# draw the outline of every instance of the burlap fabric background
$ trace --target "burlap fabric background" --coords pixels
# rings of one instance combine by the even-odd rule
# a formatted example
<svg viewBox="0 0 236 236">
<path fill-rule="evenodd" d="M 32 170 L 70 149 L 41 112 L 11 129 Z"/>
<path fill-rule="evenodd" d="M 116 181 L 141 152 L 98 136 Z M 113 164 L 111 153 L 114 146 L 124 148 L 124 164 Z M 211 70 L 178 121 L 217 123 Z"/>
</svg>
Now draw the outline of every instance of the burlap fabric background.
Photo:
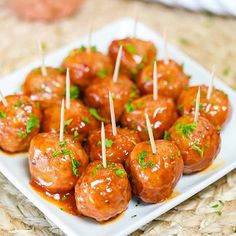
<svg viewBox="0 0 236 236">
<path fill-rule="evenodd" d="M 168 40 L 209 69 L 215 64 L 217 75 L 231 87 L 236 89 L 236 69 L 235 65 L 236 59 L 236 19 L 216 17 L 206 13 L 194 13 L 179 9 L 172 9 L 156 4 L 149 4 L 141 2 L 122 0 L 86 0 L 82 10 L 72 17 L 51 24 L 21 22 L 12 15 L 5 6 L 6 0 L 0 0 L 0 75 L 6 74 L 33 61 L 37 58 L 35 43 L 36 39 L 40 38 L 46 42 L 47 50 L 51 51 L 72 41 L 85 33 L 90 19 L 94 19 L 96 29 L 110 22 L 123 16 L 132 16 L 137 4 L 140 10 L 139 19 L 153 29 L 160 32 L 166 27 L 168 34 Z M 236 170 L 179 206 L 158 218 L 140 230 L 136 231 L 132 235 L 184 235 L 188 236 L 195 235 L 236 235 L 236 199 Z M 22 236 L 45 235 L 64 235 L 61 231 L 53 224 L 0 174 L 0 234 L 5 236 L 12 235 Z M 224 201 L 221 210 L 211 207 L 220 200 Z"/>
</svg>

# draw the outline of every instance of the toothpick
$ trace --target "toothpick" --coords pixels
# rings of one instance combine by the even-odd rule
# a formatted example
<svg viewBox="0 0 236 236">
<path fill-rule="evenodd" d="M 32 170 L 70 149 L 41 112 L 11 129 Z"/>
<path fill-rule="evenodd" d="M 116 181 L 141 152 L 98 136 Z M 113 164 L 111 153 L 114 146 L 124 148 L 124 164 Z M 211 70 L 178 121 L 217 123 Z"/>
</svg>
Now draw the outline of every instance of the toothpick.
<svg viewBox="0 0 236 236">
<path fill-rule="evenodd" d="M 194 117 L 194 123 L 197 123 L 199 114 L 199 110 L 200 98 L 200 86 L 199 86 L 196 98 L 196 103 Z"/>
<path fill-rule="evenodd" d="M 41 58 L 41 64 L 42 62 L 41 67 L 41 72 L 43 76 L 46 76 L 47 75 L 47 71 L 45 65 L 44 55 L 44 51 L 42 45 L 42 43 L 39 39 L 38 44 L 39 53 Z"/>
<path fill-rule="evenodd" d="M 158 78 L 157 71 L 157 64 L 155 60 L 153 70 L 153 99 L 155 102 L 158 98 L 158 80 L 157 76 Z"/>
<path fill-rule="evenodd" d="M 208 87 L 207 95 L 207 99 L 209 100 L 212 94 L 213 87 L 213 83 L 215 75 L 215 66 L 213 66 L 212 69 L 211 78 L 210 83 Z"/>
<path fill-rule="evenodd" d="M 70 109 L 70 77 L 69 68 L 67 68 L 66 73 L 66 108 L 67 110 Z"/>
<path fill-rule="evenodd" d="M 63 98 L 61 105 L 60 121 L 60 132 L 59 141 L 62 142 L 64 137 L 63 138 L 64 132 L 64 100 Z"/>
<path fill-rule="evenodd" d="M 92 43 L 92 38 L 93 26 L 93 22 L 91 22 L 89 27 L 88 38 L 88 43 L 87 47 L 88 51 L 91 51 Z"/>
<path fill-rule="evenodd" d="M 156 154 L 157 150 L 156 152 L 156 147 L 154 137 L 153 132 L 150 121 L 149 117 L 147 113 L 145 113 L 146 123 L 147 128 L 149 137 L 152 150 L 152 153 L 155 154 Z"/>
<path fill-rule="evenodd" d="M 116 125 L 115 114 L 114 109 L 114 105 L 112 97 L 112 94 L 110 90 L 109 93 L 109 97 L 110 113 L 111 117 L 112 129 L 113 136 L 116 136 L 117 132 Z"/>
<path fill-rule="evenodd" d="M 104 168 L 108 167 L 107 166 L 106 157 L 106 152 L 105 139 L 105 135 L 104 124 L 102 121 L 101 126 L 101 136 L 102 152 L 102 163 Z"/>
<path fill-rule="evenodd" d="M 122 44 L 120 47 L 117 55 L 115 67 L 113 75 L 113 82 L 116 83 L 118 78 L 118 76 L 120 65 L 122 54 Z"/>
<path fill-rule="evenodd" d="M 166 31 L 165 29 L 163 33 L 164 47 L 164 63 L 166 66 L 169 62 L 168 48 L 167 39 Z"/>
<path fill-rule="evenodd" d="M 1 89 L 0 92 L 0 102 L 1 100 L 3 104 L 6 108 L 8 105 L 8 103 L 3 95 Z"/>
</svg>

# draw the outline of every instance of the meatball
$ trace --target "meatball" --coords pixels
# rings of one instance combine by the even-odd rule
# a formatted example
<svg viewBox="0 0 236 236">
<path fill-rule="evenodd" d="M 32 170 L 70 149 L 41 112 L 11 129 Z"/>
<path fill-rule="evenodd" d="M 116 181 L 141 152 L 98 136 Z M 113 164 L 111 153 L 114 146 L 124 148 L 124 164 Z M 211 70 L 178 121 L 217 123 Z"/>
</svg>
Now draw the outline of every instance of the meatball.
<svg viewBox="0 0 236 236">
<path fill-rule="evenodd" d="M 139 93 L 134 83 L 125 76 L 119 76 L 117 82 L 113 83 L 112 77 L 107 77 L 102 79 L 98 78 L 94 79 L 94 81 L 89 85 L 85 91 L 85 103 L 89 106 L 97 109 L 99 113 L 106 123 L 110 123 L 110 113 L 109 98 L 108 91 L 112 91 L 114 106 L 116 121 L 118 122 L 125 108 L 125 104 L 131 99 L 138 97 Z"/>
<path fill-rule="evenodd" d="M 46 67 L 47 72 L 47 76 L 43 76 L 40 68 L 33 69 L 26 77 L 25 81 L 23 85 L 23 92 L 24 94 L 29 96 L 32 100 L 40 102 L 41 107 L 44 109 L 59 101 L 61 101 L 64 96 L 65 86 L 66 82 L 65 77 L 64 70 L 61 70 L 61 68 L 55 69 L 57 68 Z"/>
<path fill-rule="evenodd" d="M 131 188 L 128 179 L 127 174 L 123 167 L 120 163 L 108 163 L 107 168 L 103 168 L 101 161 L 96 161 L 90 163 L 81 177 L 76 184 L 75 189 L 75 195 L 78 212 L 84 215 L 95 219 L 100 222 L 108 220 L 113 218 L 127 209 L 128 205 L 131 198 Z"/>
<path fill-rule="evenodd" d="M 199 111 L 202 116 L 206 117 L 209 121 L 220 129 L 221 126 L 225 123 L 228 118 L 230 114 L 230 104 L 229 100 L 228 95 L 224 93 L 224 92 L 217 89 L 213 88 L 211 96 L 209 100 L 207 99 L 207 95 L 208 87 L 206 86 L 200 86 L 200 102 Z M 195 100 L 198 90 L 198 86 L 193 86 L 188 88 L 187 88 L 181 93 L 179 98 L 178 101 L 178 108 L 179 112 L 181 115 L 185 114 L 194 113 L 195 109 L 196 99 Z"/>
<path fill-rule="evenodd" d="M 42 117 L 40 109 L 39 104 L 36 102 L 31 101 L 29 97 L 21 95 L 10 95 L 5 98 L 8 104 L 7 106 L 4 106 L 2 102 L 0 102 L 0 147 L 5 151 L 13 153 L 16 152 L 27 151 L 29 147 L 31 139 L 39 132 Z"/>
<path fill-rule="evenodd" d="M 189 79 L 189 78 L 184 72 L 181 66 L 174 61 L 170 59 L 166 65 L 164 61 L 157 61 L 158 84 L 158 93 L 161 95 L 173 98 L 175 100 L 176 100 L 184 88 L 188 85 Z M 140 73 L 138 77 L 137 84 L 137 85 L 142 95 L 143 94 L 152 94 L 153 92 L 153 64 L 148 64 Z"/>
<path fill-rule="evenodd" d="M 155 59 L 157 50 L 155 46 L 152 42 L 139 39 L 135 38 L 123 38 L 125 39 L 113 40 L 109 47 L 109 55 L 112 59 L 114 64 L 115 62 L 117 57 L 118 51 L 120 46 L 123 45 L 123 52 L 121 60 L 121 72 L 126 75 L 132 78 L 136 78 L 137 75 L 140 70 L 146 65 L 151 62 Z"/>
<path fill-rule="evenodd" d="M 168 198 L 172 193 L 175 186 L 182 175 L 183 171 L 183 160 L 180 152 L 177 146 L 173 142 L 165 140 L 156 140 L 155 142 L 157 153 L 155 154 L 152 153 L 151 145 L 147 142 L 143 142 L 136 145 L 126 162 L 126 166 L 131 179 L 131 183 L 134 194 L 145 202 L 148 203 L 157 203 L 162 201 Z"/>
<path fill-rule="evenodd" d="M 31 176 L 31 180 L 44 189 L 52 193 L 62 193 L 67 192 L 73 189 L 77 181 L 80 176 L 84 171 L 88 163 L 88 156 L 79 143 L 74 141 L 71 136 L 65 135 L 64 140 L 65 141 L 59 142 L 59 135 L 51 133 L 40 133 L 32 139 L 30 146 L 29 153 L 29 167 Z"/>
<path fill-rule="evenodd" d="M 176 122 L 169 130 L 169 134 L 170 140 L 174 141 L 181 151 L 184 162 L 184 173 L 189 174 L 200 171 L 208 167 L 216 157 L 220 149 L 220 143 L 221 141 L 220 136 L 215 127 L 205 118 L 201 116 L 198 117 L 198 122 L 194 123 L 194 115 L 188 115 L 179 118 Z"/>
<path fill-rule="evenodd" d="M 91 130 L 97 129 L 101 126 L 99 126 L 99 122 L 95 119 L 87 107 L 83 105 L 81 101 L 77 100 L 71 100 L 70 109 L 65 109 L 64 120 L 65 120 L 64 125 L 66 133 L 70 134 L 74 136 L 74 140 L 78 140 L 81 141 L 87 138 L 88 135 Z M 44 112 L 44 119 L 42 125 L 42 130 L 45 132 L 59 133 L 60 127 L 60 115 L 61 105 L 59 104 L 46 109 Z"/>
<path fill-rule="evenodd" d="M 136 132 L 123 128 L 118 128 L 117 126 L 117 133 L 115 137 L 112 132 L 112 127 L 109 123 L 106 127 L 105 125 L 106 140 L 105 145 L 106 143 L 106 156 L 108 161 L 113 162 L 119 163 L 123 163 L 127 157 L 133 149 L 136 144 L 140 142 L 140 140 Z M 101 130 L 97 130 L 91 132 L 88 138 L 87 146 L 88 154 L 90 158 L 91 161 L 102 159 L 101 138 Z"/>
<path fill-rule="evenodd" d="M 71 69 L 70 70 L 70 76 L 72 83 L 76 84 L 77 85 L 83 90 L 90 84 L 93 78 L 99 76 L 97 77 L 103 78 L 111 74 L 113 70 L 113 66 L 111 61 L 109 57 L 96 50 L 96 48 L 92 47 L 91 50 L 87 50 L 83 45 L 81 48 L 72 50 L 68 56 L 65 59 L 62 65 L 63 67 Z"/>
<path fill-rule="evenodd" d="M 154 101 L 152 95 L 147 95 L 126 104 L 126 110 L 123 114 L 122 119 L 121 117 L 121 122 L 124 127 L 128 127 L 129 129 L 137 131 L 140 138 L 144 141 L 149 140 L 149 138 L 146 126 L 146 122 L 144 114 L 146 113 L 149 115 L 151 124 L 153 125 L 154 138 L 157 139 L 161 138 L 165 130 L 170 128 L 177 118 L 177 115 L 175 105 L 172 99 L 164 97 L 158 96 L 158 100 Z"/>
</svg>

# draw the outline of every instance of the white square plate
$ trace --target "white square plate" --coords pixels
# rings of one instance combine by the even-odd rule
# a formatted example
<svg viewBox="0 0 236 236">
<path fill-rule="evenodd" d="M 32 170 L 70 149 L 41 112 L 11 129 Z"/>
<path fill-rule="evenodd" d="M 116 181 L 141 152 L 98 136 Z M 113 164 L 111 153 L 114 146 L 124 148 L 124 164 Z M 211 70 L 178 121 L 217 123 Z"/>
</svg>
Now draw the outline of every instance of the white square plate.
<svg viewBox="0 0 236 236">
<path fill-rule="evenodd" d="M 175 190 L 181 193 L 161 204 L 139 204 L 137 207 L 135 199 L 130 202 L 128 210 L 119 218 L 111 223 L 101 224 L 87 218 L 73 216 L 63 212 L 55 206 L 41 198 L 36 192 L 32 190 L 29 184 L 30 177 L 28 171 L 27 157 L 22 154 L 10 159 L 5 153 L 0 153 L 0 171 L 36 206 L 51 220 L 69 236 L 79 236 L 89 235 L 104 236 L 111 235 L 115 236 L 128 234 L 135 230 L 179 204 L 220 178 L 232 170 L 236 167 L 236 150 L 235 146 L 236 134 L 236 99 L 236 95 L 234 91 L 221 82 L 216 79 L 215 86 L 228 94 L 232 105 L 232 114 L 231 118 L 223 130 L 221 151 L 218 156 L 213 165 L 214 169 L 210 167 L 207 171 L 189 176 L 184 176 L 179 182 Z M 93 34 L 93 41 L 100 51 L 106 52 L 108 46 L 112 39 L 125 37 L 132 34 L 133 28 L 133 19 L 128 18 L 124 18 L 101 29 Z M 182 53 L 169 45 L 169 51 L 170 57 L 180 63 L 184 63 L 184 69 L 187 74 L 192 75 L 191 84 L 208 84 L 210 80 L 210 74 L 198 64 Z M 27 73 L 34 67 L 39 65 L 39 61 L 3 78 L 0 81 L 0 87 L 5 95 L 18 91 Z M 46 59 L 46 64 L 52 66 L 59 66 L 63 58 L 65 58 L 71 48 L 79 47 L 82 43 L 86 45 L 86 36 L 76 42 L 68 45 L 47 56 Z M 159 53 L 158 58 L 162 57 L 163 42 L 160 36 L 150 29 L 140 23 L 138 26 L 137 36 L 144 39 L 153 41 L 159 49 Z"/>
</svg>

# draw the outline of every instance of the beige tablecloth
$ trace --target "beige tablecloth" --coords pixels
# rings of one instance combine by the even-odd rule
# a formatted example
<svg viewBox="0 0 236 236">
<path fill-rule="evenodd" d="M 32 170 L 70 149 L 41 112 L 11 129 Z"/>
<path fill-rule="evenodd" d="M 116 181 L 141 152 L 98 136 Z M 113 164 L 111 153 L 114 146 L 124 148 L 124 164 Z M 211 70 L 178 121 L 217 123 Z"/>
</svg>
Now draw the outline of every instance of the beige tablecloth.
<svg viewBox="0 0 236 236">
<path fill-rule="evenodd" d="M 35 42 L 39 37 L 46 42 L 47 50 L 51 51 L 87 33 L 88 23 L 92 18 L 96 24 L 93 28 L 97 29 L 110 22 L 124 16 L 132 16 L 137 5 L 139 9 L 139 19 L 156 31 L 162 32 L 163 28 L 167 29 L 169 41 L 198 61 L 209 70 L 214 64 L 216 67 L 216 74 L 230 86 L 236 90 L 236 49 L 235 45 L 236 39 L 236 19 L 216 17 L 208 14 L 188 12 L 184 10 L 168 8 L 158 4 L 144 3 L 140 1 L 116 0 L 86 0 L 82 10 L 72 17 L 51 24 L 21 22 L 12 15 L 5 6 L 6 0 L 0 0 L 0 74 L 4 75 L 37 59 L 37 53 Z M 236 172 L 235 170 L 219 181 L 187 201 L 152 222 L 141 230 L 136 231 L 134 235 L 144 234 L 149 235 L 230 235 L 234 233 L 236 224 Z M 55 226 L 36 208 L 0 174 L 0 235 L 31 235 L 64 235 L 61 231 Z M 220 200 L 224 201 L 221 215 L 217 214 L 215 209 L 211 207 L 214 202 Z"/>
</svg>

